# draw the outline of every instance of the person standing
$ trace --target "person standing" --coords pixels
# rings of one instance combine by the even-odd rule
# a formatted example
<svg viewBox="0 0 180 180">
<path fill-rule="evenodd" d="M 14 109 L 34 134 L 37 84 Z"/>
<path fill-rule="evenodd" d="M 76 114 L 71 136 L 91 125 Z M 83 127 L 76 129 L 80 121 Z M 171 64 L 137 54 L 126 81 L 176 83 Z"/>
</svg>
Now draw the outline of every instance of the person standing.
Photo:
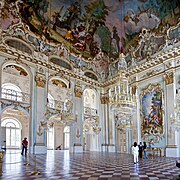
<svg viewBox="0 0 180 180">
<path fill-rule="evenodd" d="M 144 158 L 147 159 L 148 159 L 146 152 L 147 147 L 146 142 L 143 142 L 143 146 Z"/>
<path fill-rule="evenodd" d="M 139 157 L 142 158 L 143 147 L 142 142 L 140 142 L 139 147 Z"/>
<path fill-rule="evenodd" d="M 25 156 L 27 155 L 27 151 L 28 143 L 26 136 L 22 142 L 22 150 L 21 155 L 23 155 L 24 153 L 25 150 Z"/>
<path fill-rule="evenodd" d="M 134 164 L 138 163 L 138 158 L 139 148 L 136 141 L 135 143 L 134 141 L 134 144 L 132 148 L 132 150 L 134 157 Z"/>
</svg>

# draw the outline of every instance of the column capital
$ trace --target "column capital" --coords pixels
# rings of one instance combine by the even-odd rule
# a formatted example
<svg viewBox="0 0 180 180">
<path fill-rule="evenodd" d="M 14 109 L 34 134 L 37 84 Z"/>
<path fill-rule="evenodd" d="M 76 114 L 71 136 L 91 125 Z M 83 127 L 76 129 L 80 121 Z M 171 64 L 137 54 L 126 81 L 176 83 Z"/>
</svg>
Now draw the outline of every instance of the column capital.
<svg viewBox="0 0 180 180">
<path fill-rule="evenodd" d="M 174 82 L 174 72 L 172 71 L 165 73 L 164 78 L 166 86 L 167 85 L 175 83 Z"/>
</svg>

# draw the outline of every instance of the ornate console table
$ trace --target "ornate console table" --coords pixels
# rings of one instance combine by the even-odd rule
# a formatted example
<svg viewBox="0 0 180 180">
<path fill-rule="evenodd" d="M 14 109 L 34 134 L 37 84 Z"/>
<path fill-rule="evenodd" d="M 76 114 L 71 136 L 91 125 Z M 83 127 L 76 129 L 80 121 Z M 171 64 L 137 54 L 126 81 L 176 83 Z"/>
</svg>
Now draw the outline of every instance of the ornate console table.
<svg viewBox="0 0 180 180">
<path fill-rule="evenodd" d="M 161 158 L 162 154 L 162 149 L 158 147 L 148 147 L 146 151 L 147 152 L 147 156 L 150 158 L 154 158 L 156 156 L 160 156 Z"/>
</svg>

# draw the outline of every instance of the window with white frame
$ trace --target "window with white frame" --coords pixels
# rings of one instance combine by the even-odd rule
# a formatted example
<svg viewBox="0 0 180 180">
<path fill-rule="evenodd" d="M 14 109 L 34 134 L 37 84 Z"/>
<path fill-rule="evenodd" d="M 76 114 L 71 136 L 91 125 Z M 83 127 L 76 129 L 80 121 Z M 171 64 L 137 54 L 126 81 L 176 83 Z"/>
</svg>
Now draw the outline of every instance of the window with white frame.
<svg viewBox="0 0 180 180">
<path fill-rule="evenodd" d="M 84 94 L 83 92 L 84 100 L 84 114 L 86 114 L 93 115 L 93 116 L 97 115 L 97 96 L 95 91 L 91 89 L 85 89 Z"/>
<path fill-rule="evenodd" d="M 53 126 L 51 126 L 48 128 L 47 135 L 47 148 L 50 149 L 54 149 L 54 131 L 52 130 L 54 130 Z"/>
<path fill-rule="evenodd" d="M 53 108 L 55 107 L 55 101 L 52 95 L 48 93 L 48 107 Z"/>
<path fill-rule="evenodd" d="M 6 83 L 2 85 L 2 93 L 1 97 L 5 99 L 8 99 L 16 101 L 22 101 L 22 93 L 21 89 L 17 86 L 11 83 Z"/>
<path fill-rule="evenodd" d="M 64 149 L 69 149 L 70 139 L 70 127 L 68 126 L 67 125 L 64 129 Z"/>
<path fill-rule="evenodd" d="M 16 119 L 12 118 L 7 118 L 3 120 L 2 119 L 1 126 L 1 127 L 5 127 L 6 129 L 6 148 L 20 148 L 21 146 L 21 132 L 22 126 L 20 122 Z"/>
</svg>

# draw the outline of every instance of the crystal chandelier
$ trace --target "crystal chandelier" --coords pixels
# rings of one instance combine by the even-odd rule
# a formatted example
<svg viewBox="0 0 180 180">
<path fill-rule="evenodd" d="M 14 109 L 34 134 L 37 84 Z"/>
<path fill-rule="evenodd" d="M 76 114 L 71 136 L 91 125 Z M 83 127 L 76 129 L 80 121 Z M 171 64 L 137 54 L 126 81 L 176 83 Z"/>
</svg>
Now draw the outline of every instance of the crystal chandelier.
<svg viewBox="0 0 180 180">
<path fill-rule="evenodd" d="M 131 128 L 132 126 L 132 122 L 131 118 L 136 109 L 136 96 L 132 94 L 132 88 L 129 86 L 128 79 L 126 76 L 127 64 L 125 60 L 124 55 L 122 52 L 119 57 L 118 66 L 118 80 L 116 84 L 112 87 L 109 90 L 109 101 L 112 112 L 113 111 L 115 119 L 116 128 L 121 129 Z"/>
<path fill-rule="evenodd" d="M 174 128 L 178 130 L 180 129 L 180 90 L 179 88 L 176 92 L 176 104 L 175 108 L 174 113 L 170 115 L 170 117 L 171 123 Z"/>
</svg>

